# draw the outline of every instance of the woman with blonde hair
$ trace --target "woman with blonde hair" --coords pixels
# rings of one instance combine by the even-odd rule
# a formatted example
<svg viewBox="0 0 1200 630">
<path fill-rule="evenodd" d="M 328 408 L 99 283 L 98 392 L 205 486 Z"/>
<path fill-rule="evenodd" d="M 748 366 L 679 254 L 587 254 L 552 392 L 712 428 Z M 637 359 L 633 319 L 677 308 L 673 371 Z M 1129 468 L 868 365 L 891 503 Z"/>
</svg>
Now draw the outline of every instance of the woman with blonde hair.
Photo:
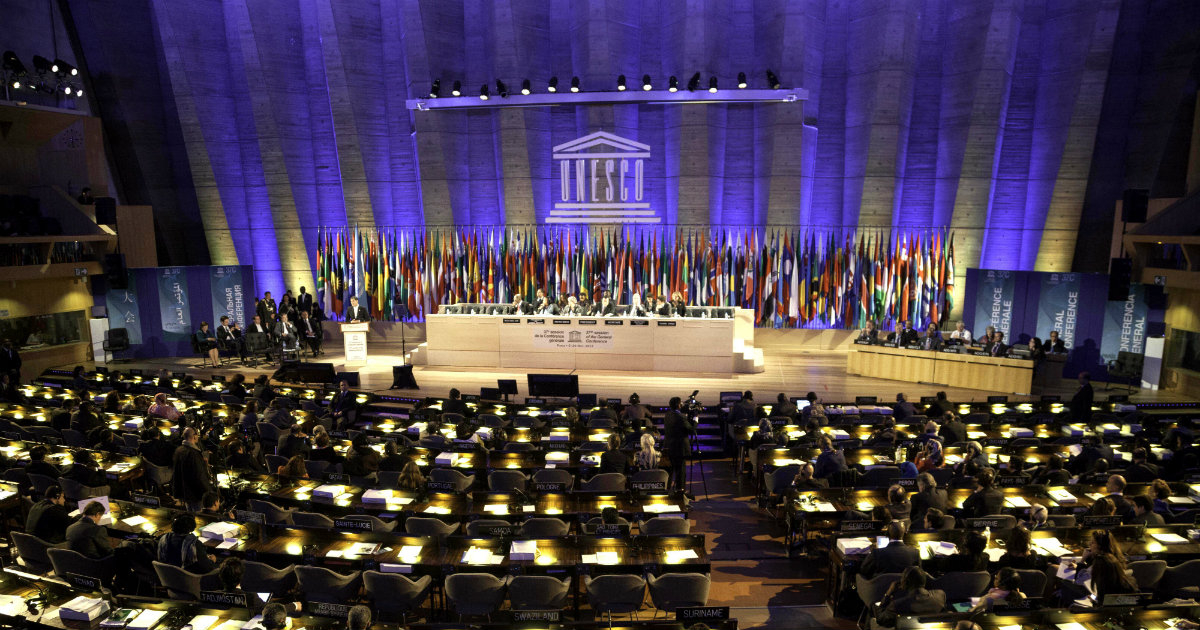
<svg viewBox="0 0 1200 630">
<path fill-rule="evenodd" d="M 400 473 L 397 484 L 398 489 L 415 492 L 422 492 L 425 488 L 425 480 L 418 466 L 415 462 L 410 460 L 404 466 Z"/>
<path fill-rule="evenodd" d="M 649 433 L 643 433 L 639 442 L 639 449 L 635 456 L 635 464 L 640 470 L 654 469 L 658 468 L 661 457 L 661 454 L 655 450 L 655 439 L 653 435 Z"/>
</svg>

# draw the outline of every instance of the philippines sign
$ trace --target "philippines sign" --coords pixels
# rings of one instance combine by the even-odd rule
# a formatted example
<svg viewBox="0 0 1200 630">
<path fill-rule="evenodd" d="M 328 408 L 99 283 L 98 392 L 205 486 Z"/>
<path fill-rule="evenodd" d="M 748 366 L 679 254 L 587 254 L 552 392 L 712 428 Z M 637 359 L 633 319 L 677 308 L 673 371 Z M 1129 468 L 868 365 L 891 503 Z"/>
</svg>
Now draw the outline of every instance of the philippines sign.
<svg viewBox="0 0 1200 630">
<path fill-rule="evenodd" d="M 645 195 L 645 163 L 650 157 L 650 146 L 603 131 L 599 131 L 553 147 L 553 159 L 558 162 L 559 188 L 547 223 L 660 223 L 661 219 L 650 206 Z"/>
</svg>

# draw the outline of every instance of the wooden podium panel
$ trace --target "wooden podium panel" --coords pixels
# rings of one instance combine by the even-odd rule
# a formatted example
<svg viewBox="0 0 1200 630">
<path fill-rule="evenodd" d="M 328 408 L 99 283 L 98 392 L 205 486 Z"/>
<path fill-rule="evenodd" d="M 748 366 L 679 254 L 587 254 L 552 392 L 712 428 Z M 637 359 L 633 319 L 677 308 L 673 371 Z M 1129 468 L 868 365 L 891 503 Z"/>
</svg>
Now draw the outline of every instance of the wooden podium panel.
<svg viewBox="0 0 1200 630">
<path fill-rule="evenodd" d="M 847 359 L 847 373 L 891 380 L 938 384 L 947 386 L 1022 394 L 1031 393 L 1034 362 L 1027 360 L 878 346 L 851 345 Z"/>
<path fill-rule="evenodd" d="M 753 328 L 745 325 L 749 316 L 740 309 L 733 318 L 657 318 L 450 314 L 427 315 L 428 366 L 517 368 L 521 369 L 579 369 L 713 373 L 731 373 L 734 369 L 735 338 L 747 347 L 753 343 Z"/>
</svg>

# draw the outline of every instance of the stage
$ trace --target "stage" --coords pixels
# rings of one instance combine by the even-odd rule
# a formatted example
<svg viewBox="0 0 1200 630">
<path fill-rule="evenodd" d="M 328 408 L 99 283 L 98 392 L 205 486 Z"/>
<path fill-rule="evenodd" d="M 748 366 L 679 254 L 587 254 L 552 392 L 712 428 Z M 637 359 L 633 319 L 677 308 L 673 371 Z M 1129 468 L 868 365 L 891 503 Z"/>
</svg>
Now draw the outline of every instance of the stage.
<svg viewBox="0 0 1200 630">
<path fill-rule="evenodd" d="M 665 405 L 671 396 L 685 397 L 694 390 L 701 390 L 697 398 L 708 405 L 718 402 L 720 392 L 753 390 L 759 403 L 773 399 L 778 392 L 797 397 L 814 390 L 825 401 L 852 401 L 856 395 L 877 395 L 881 402 L 893 400 L 897 392 L 903 392 L 913 400 L 945 390 L 952 401 L 983 401 L 989 395 L 1005 392 L 957 388 L 847 375 L 847 353 L 856 331 L 755 329 L 755 346 L 763 349 L 766 370 L 755 374 L 644 372 L 609 370 L 573 370 L 579 376 L 580 392 L 597 394 L 600 399 L 611 397 L 627 398 L 630 393 L 637 392 L 644 403 Z M 345 369 L 340 337 L 329 338 L 324 345 L 325 354 L 315 360 L 334 364 L 337 371 L 358 371 L 361 389 L 384 394 L 392 384 L 392 367 L 403 363 L 402 347 L 410 353 L 424 338 L 423 325 L 404 325 L 403 344 L 399 323 L 372 323 L 367 366 Z M 478 393 L 480 387 L 495 387 L 497 379 L 517 379 L 520 402 L 527 393 L 525 375 L 530 372 L 564 373 L 568 371 L 430 367 L 417 365 L 412 370 L 420 390 L 392 390 L 417 396 L 444 396 L 451 387 L 466 393 Z M 236 360 L 219 369 L 200 367 L 200 357 L 111 361 L 108 369 L 125 371 L 129 369 L 185 371 L 196 375 L 244 373 L 249 381 L 260 374 L 272 374 L 279 365 L 248 368 Z M 1133 400 L 1170 402 L 1184 400 L 1184 396 L 1165 391 L 1134 390 Z M 1073 380 L 1061 380 L 1038 394 L 1057 394 L 1069 399 L 1079 385 Z M 1105 397 L 1104 383 L 1095 382 L 1097 401 Z M 1128 387 L 1114 384 L 1110 394 L 1129 393 Z M 1010 400 L 1029 398 L 1010 395 Z M 72 365 L 57 366 L 69 369 Z"/>
</svg>

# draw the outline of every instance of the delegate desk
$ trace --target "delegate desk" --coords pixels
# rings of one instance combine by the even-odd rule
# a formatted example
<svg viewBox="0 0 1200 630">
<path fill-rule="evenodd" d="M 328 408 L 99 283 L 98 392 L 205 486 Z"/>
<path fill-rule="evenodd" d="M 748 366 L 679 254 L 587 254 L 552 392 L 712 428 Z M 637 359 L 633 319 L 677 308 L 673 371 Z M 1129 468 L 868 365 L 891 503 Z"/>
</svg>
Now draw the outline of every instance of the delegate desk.
<svg viewBox="0 0 1200 630">
<path fill-rule="evenodd" d="M 857 375 L 903 381 L 936 384 L 952 387 L 997 391 L 1019 394 L 1029 394 L 1032 389 L 1034 362 L 1029 360 L 956 353 L 860 344 L 851 345 L 847 359 L 847 373 Z"/>
<path fill-rule="evenodd" d="M 744 355 L 752 346 L 754 335 L 752 312 L 744 309 L 718 309 L 731 313 L 732 317 L 692 317 L 676 318 L 545 316 L 434 313 L 426 318 L 428 365 L 437 366 L 538 369 L 598 369 L 679 372 L 729 373 L 749 370 Z"/>
</svg>

